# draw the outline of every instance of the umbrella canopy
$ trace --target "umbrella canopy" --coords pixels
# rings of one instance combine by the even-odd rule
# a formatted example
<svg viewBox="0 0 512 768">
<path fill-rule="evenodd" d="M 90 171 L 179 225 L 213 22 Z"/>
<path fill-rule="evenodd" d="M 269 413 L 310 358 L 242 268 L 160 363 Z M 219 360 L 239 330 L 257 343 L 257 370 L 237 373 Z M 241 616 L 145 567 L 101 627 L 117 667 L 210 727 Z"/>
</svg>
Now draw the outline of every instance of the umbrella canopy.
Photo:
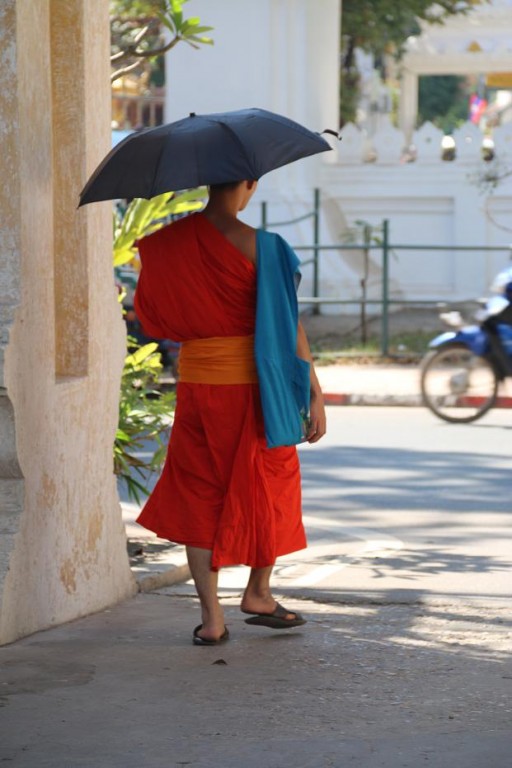
<svg viewBox="0 0 512 768">
<path fill-rule="evenodd" d="M 305 157 L 331 149 L 327 141 L 318 134 L 285 117 L 262 109 L 253 108 L 230 112 L 201 115 L 192 114 L 187 118 L 165 125 L 132 134 L 111 150 L 91 176 L 80 195 L 80 205 L 97 201 L 124 198 L 151 198 L 165 192 L 247 179 L 256 180 L 269 171 Z"/>
</svg>

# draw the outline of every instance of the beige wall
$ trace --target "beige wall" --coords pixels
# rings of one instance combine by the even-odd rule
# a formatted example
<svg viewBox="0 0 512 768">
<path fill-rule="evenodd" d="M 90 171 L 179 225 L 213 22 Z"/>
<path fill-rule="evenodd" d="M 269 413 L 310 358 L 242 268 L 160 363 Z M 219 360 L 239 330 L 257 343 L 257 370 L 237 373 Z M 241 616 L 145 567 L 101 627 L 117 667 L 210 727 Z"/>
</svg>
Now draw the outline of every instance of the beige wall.
<svg viewBox="0 0 512 768">
<path fill-rule="evenodd" d="M 10 182 L 0 185 L 0 507 L 0 643 L 99 609 L 135 593 L 112 469 L 112 444 L 116 426 L 120 371 L 124 352 L 124 331 L 114 287 L 111 264 L 111 210 L 108 203 L 76 211 L 78 193 L 86 178 L 110 146 L 110 117 L 108 0 L 2 0 L 0 7 L 0 51 L 4 84 L 0 93 L 1 175 Z"/>
</svg>

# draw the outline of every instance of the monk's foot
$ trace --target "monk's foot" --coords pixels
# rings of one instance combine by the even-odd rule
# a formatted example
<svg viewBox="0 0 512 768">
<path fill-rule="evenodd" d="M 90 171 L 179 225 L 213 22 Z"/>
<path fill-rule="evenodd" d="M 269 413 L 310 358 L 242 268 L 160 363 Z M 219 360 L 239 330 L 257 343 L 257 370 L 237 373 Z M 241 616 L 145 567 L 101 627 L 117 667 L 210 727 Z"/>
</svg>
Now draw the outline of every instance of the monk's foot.
<svg viewBox="0 0 512 768">
<path fill-rule="evenodd" d="M 199 628 L 195 631 L 195 636 L 203 640 L 218 641 L 223 637 L 226 631 L 224 620 L 224 615 L 222 609 L 215 611 L 211 613 L 206 609 L 202 611 L 202 623 Z"/>
<path fill-rule="evenodd" d="M 270 593 L 265 595 L 260 595 L 252 593 L 250 594 L 246 591 L 243 596 L 240 608 L 243 613 L 252 614 L 258 614 L 273 615 L 279 605 Z M 297 614 L 292 611 L 286 611 L 282 618 L 286 620 L 292 621 L 296 618 Z"/>
<path fill-rule="evenodd" d="M 202 624 L 196 627 L 193 632 L 193 644 L 200 646 L 213 646 L 218 645 L 225 642 L 229 639 L 229 632 L 226 626 L 223 632 L 219 637 L 212 638 L 204 637 L 200 632 L 204 629 Z"/>
<path fill-rule="evenodd" d="M 217 642 L 225 635 L 226 631 L 226 626 L 223 624 L 219 630 L 216 626 L 213 630 L 211 627 L 206 627 L 202 623 L 200 627 L 194 630 L 194 637 L 198 637 L 202 640 L 209 640 L 213 642 Z"/>
</svg>

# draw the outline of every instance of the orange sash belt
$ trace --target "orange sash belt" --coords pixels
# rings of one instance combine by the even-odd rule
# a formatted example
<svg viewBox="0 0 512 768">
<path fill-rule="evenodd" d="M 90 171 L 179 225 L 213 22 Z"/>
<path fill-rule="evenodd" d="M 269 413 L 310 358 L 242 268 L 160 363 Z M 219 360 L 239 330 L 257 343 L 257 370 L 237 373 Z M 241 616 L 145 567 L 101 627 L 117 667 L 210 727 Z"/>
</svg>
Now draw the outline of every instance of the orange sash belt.
<svg viewBox="0 0 512 768">
<path fill-rule="evenodd" d="M 235 337 L 216 337 L 190 340 L 182 343 L 179 358 L 179 381 L 187 383 L 218 384 L 234 384 L 257 383 L 258 379 L 254 355 L 254 335 Z"/>
</svg>

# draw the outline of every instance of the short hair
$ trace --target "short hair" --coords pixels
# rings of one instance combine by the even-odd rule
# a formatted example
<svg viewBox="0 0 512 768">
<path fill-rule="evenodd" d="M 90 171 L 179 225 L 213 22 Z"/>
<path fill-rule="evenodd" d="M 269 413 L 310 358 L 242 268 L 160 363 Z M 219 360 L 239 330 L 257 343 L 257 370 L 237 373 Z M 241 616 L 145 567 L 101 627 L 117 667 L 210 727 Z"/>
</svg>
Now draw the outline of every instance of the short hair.
<svg viewBox="0 0 512 768">
<path fill-rule="evenodd" d="M 234 189 L 241 184 L 243 180 L 236 180 L 238 181 L 233 181 L 209 185 L 209 189 L 213 191 L 220 190 L 218 191 L 225 190 Z"/>
</svg>

